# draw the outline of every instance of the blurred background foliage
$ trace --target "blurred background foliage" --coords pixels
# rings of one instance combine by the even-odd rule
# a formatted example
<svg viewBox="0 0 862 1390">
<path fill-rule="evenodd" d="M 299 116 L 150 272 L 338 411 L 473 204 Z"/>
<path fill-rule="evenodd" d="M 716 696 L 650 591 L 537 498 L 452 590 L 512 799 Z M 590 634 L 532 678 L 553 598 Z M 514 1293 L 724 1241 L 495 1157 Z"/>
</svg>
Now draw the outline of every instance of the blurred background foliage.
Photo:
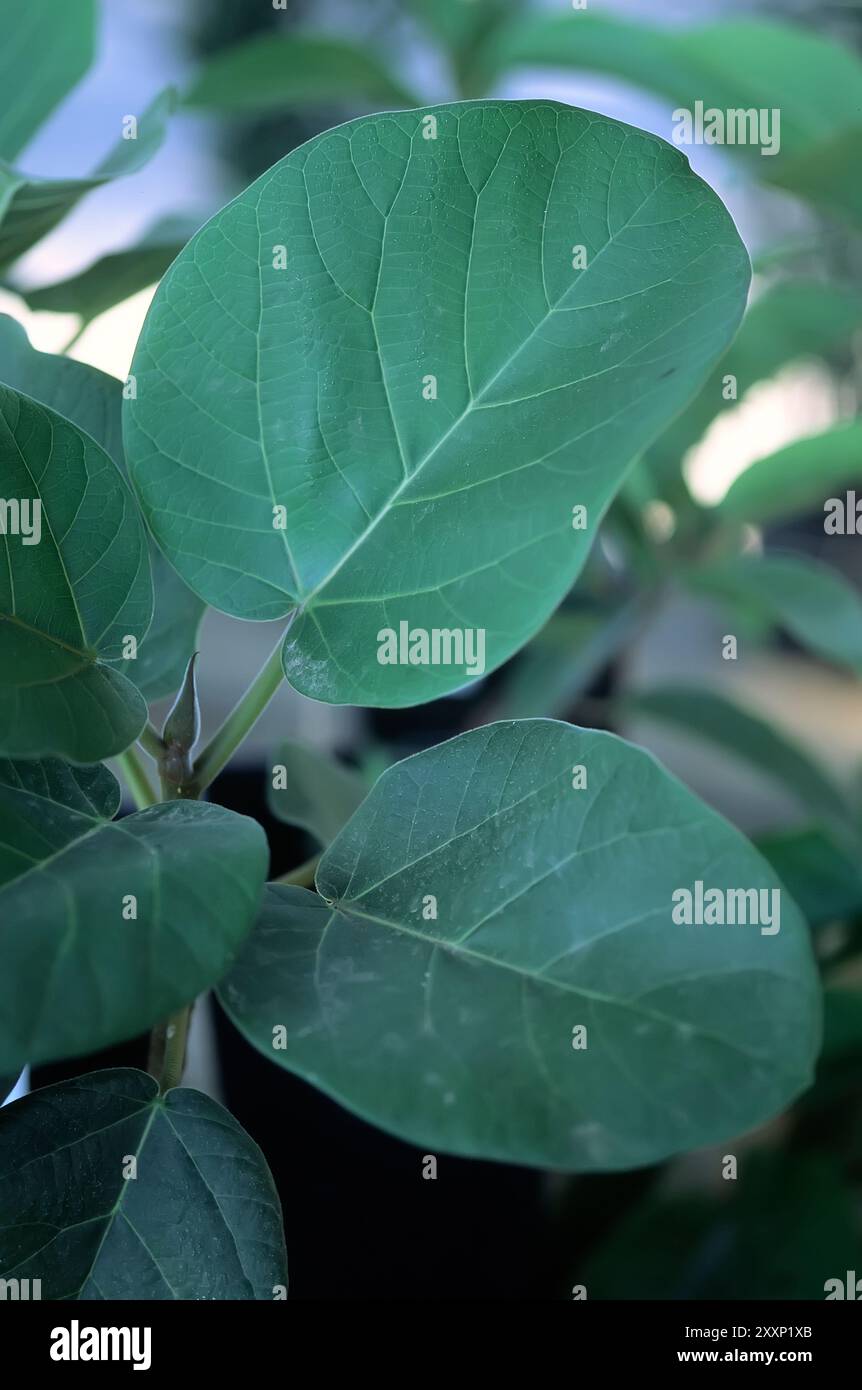
<svg viewBox="0 0 862 1390">
<path fill-rule="evenodd" d="M 641 456 L 608 514 L 585 575 L 543 632 L 500 672 L 444 702 L 402 712 L 331 710 L 284 690 L 246 751 L 263 796 L 264 760 L 287 733 L 307 746 L 282 748 L 278 761 L 294 760 L 293 794 L 270 795 L 269 816 L 300 829 L 290 857 L 310 854 L 337 829 L 322 789 L 336 785 L 344 805 L 393 758 L 490 719 L 543 715 L 614 730 L 646 746 L 757 841 L 809 918 L 826 987 L 826 1038 L 816 1086 L 790 1113 L 728 1147 L 740 1160 L 737 1180 L 722 1178 L 722 1152 L 692 1154 L 645 1173 L 546 1182 L 531 1286 L 564 1299 L 577 1282 L 593 1297 L 822 1297 L 824 1281 L 862 1267 L 862 708 L 862 534 L 826 528 L 830 498 L 862 511 L 862 4 L 856 0 L 645 3 L 500 0 L 202 0 L 127 0 L 92 11 L 100 36 L 90 73 L 85 0 L 54 31 L 64 57 L 54 113 L 41 130 L 23 111 L 15 126 L 0 126 L 0 309 L 26 328 L 33 346 L 124 377 L 152 289 L 196 225 L 289 150 L 324 128 L 364 112 L 488 95 L 545 97 L 605 112 L 671 139 L 675 108 L 779 108 L 782 148 L 695 146 L 684 151 L 732 209 L 756 269 L 749 309 L 737 340 L 687 409 Z M 218 722 L 273 634 L 206 613 L 200 676 L 210 725 Z M 0 378 L 22 387 L 33 371 L 53 389 L 51 358 L 33 359 L 19 328 L 0 320 Z M 194 644 L 201 607 L 165 572 L 163 618 L 178 617 L 182 650 Z M 140 139 L 105 158 L 128 111 L 140 111 Z M 726 635 L 738 638 L 737 660 L 724 659 Z M 158 693 L 166 695 L 176 676 L 161 671 Z"/>
</svg>

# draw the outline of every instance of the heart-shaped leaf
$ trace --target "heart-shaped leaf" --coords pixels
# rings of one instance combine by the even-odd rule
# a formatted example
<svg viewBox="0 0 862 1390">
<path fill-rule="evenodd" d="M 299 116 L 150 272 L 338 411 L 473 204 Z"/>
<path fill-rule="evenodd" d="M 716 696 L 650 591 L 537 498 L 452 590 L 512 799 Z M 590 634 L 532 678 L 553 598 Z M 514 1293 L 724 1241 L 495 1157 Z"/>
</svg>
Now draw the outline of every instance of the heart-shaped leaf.
<svg viewBox="0 0 862 1390">
<path fill-rule="evenodd" d="M 154 1078 L 129 1068 L 96 1072 L 33 1092 L 0 1112 L 0 1278 L 41 1280 L 41 1298 L 91 1300 L 268 1300 L 286 1296 L 287 1265 L 279 1199 L 265 1159 L 256 1144 L 227 1111 L 202 1093 L 181 1087 L 160 1097 Z"/>
<path fill-rule="evenodd" d="M 266 871 L 267 853 L 264 834 L 255 822 L 213 805 L 181 801 L 162 804 L 115 822 L 57 805 L 47 808 L 44 797 L 0 785 L 0 944 L 4 966 L 0 982 L 0 1071 L 6 1073 L 25 1064 L 87 1053 L 142 1032 L 194 998 L 223 975 L 255 918 Z"/>
<path fill-rule="evenodd" d="M 117 379 L 71 358 L 34 351 L 22 327 L 11 317 L 0 315 L 0 380 L 41 402 L 92 436 L 124 472 L 121 417 L 122 385 Z M 148 702 L 176 691 L 194 647 L 204 608 L 202 601 L 187 587 L 153 544 L 148 548 L 154 591 L 153 619 L 144 641 L 138 647 L 136 659 L 106 663 L 130 678 Z"/>
<path fill-rule="evenodd" d="M 292 152 L 205 226 L 171 267 L 154 297 L 133 362 L 138 395 L 124 402 L 127 461 L 150 527 L 164 552 L 194 590 L 217 608 L 246 619 L 276 618 L 298 607 L 283 653 L 287 679 L 304 694 L 327 701 L 396 706 L 430 700 L 501 664 L 541 626 L 580 571 L 603 513 L 632 458 L 690 397 L 739 324 L 749 277 L 748 259 L 725 208 L 676 150 L 628 126 L 554 103 L 481 101 L 351 121 Z"/>
<path fill-rule="evenodd" d="M 95 0 L 77 0 L 71 5 L 57 5 L 55 0 L 27 0 L 26 5 L 14 0 L 2 0 L 0 12 L 3 40 L 0 50 L 0 91 L 6 95 L 0 114 L 0 159 L 14 159 L 54 109 L 87 71 L 93 59 L 95 44 L 96 12 Z"/>
<path fill-rule="evenodd" d="M 0 385 L 0 466 L 6 494 L 3 543 L 7 562 L 0 570 L 0 753 L 25 758 L 56 754 L 78 762 L 93 762 L 123 751 L 134 741 L 146 721 L 146 703 L 128 679 L 105 663 L 119 658 L 146 634 L 152 615 L 153 600 L 145 534 L 133 498 L 114 463 L 97 444 L 63 417 L 6 387 Z"/>
<path fill-rule="evenodd" d="M 259 1049 L 376 1123 L 430 1149 L 575 1170 L 614 1169 L 653 1163 L 672 1153 L 733 1136 L 774 1114 L 808 1084 L 819 1039 L 819 994 L 807 927 L 768 865 L 740 834 L 638 749 L 606 734 L 540 720 L 481 727 L 390 768 L 320 861 L 317 897 L 301 888 L 269 886 L 259 921 L 218 992 L 234 1022 Z M 745 925 L 684 925 L 685 892 L 696 923 L 698 885 L 726 905 L 726 921 L 749 914 Z"/>
</svg>

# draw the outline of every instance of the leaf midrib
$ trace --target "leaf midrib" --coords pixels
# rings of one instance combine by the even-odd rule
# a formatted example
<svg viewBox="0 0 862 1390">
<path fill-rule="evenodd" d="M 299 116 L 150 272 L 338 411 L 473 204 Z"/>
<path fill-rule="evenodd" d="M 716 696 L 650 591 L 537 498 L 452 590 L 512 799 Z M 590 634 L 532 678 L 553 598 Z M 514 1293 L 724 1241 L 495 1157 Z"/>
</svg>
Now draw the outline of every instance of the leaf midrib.
<svg viewBox="0 0 862 1390">
<path fill-rule="evenodd" d="M 516 975 L 521 981 L 529 980 L 542 987 L 548 986 L 594 1003 L 621 1009 L 676 1030 L 683 1026 L 692 1030 L 692 1036 L 699 1037 L 731 1050 L 758 1063 L 769 1059 L 767 1054 L 753 1052 L 741 1046 L 733 1039 L 714 1034 L 684 1019 L 678 1019 L 630 1001 L 575 986 L 567 982 L 535 972 L 454 942 L 433 938 L 412 928 L 355 908 L 351 903 L 333 905 L 331 913 L 323 929 L 318 946 L 319 953 L 329 927 L 336 918 L 357 919 L 386 927 L 420 941 L 428 947 L 436 947 L 453 955 L 472 959 L 485 966 L 495 967 Z M 743 973 L 752 974 L 758 973 L 783 978 L 778 972 L 752 969 Z"/>
<path fill-rule="evenodd" d="M 337 562 L 309 593 L 299 596 L 301 612 L 308 608 L 319 593 L 327 587 L 344 566 L 365 543 L 399 498 L 467 418 L 478 406 L 483 397 L 541 331 L 556 312 L 572 288 L 570 284 L 562 293 L 513 352 L 470 400 L 462 412 L 418 462 L 412 472 L 406 474 L 365 529 L 348 548 Z M 656 184 L 632 212 L 625 222 L 616 229 L 573 283 L 580 286 L 608 248 L 614 245 L 620 236 L 666 183 L 679 175 L 679 169 L 675 168 L 666 177 Z M 568 155 L 599 121 L 591 121 L 581 136 L 562 152 L 555 168 L 558 168 L 564 153 Z M 488 186 L 487 182 L 476 196 L 476 210 Z M 388 220 L 396 206 L 394 201 L 384 220 L 383 239 Z M 474 213 L 471 241 L 471 255 L 475 234 L 477 217 Z M 412 140 L 408 158 L 407 167 L 412 156 Z M 466 334 L 466 290 L 465 286 L 465 330 Z M 382 358 L 378 358 L 382 375 L 383 371 Z M 373 319 L 373 310 L 368 310 L 369 316 Z"/>
</svg>

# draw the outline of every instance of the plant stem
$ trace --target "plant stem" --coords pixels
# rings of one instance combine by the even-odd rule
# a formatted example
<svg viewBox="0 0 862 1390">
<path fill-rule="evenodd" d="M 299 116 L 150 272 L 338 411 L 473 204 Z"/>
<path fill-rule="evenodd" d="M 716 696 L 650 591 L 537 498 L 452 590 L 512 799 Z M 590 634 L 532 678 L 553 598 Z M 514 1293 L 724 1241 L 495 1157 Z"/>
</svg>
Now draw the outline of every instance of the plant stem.
<svg viewBox="0 0 862 1390">
<path fill-rule="evenodd" d="M 314 886 L 315 872 L 322 854 L 317 854 L 294 869 L 271 881 L 278 884 L 293 885 L 308 887 Z"/>
<path fill-rule="evenodd" d="M 158 803 L 159 799 L 152 787 L 146 772 L 137 755 L 134 748 L 129 748 L 116 759 L 137 808 L 141 810 Z"/>
<path fill-rule="evenodd" d="M 188 1005 L 172 1015 L 162 1024 L 152 1030 L 147 1070 L 158 1080 L 161 1095 L 181 1082 L 184 1066 L 188 1033 L 193 1005 Z"/>
<path fill-rule="evenodd" d="M 242 698 L 194 764 L 194 794 L 198 795 L 208 787 L 244 740 L 266 707 L 284 679 L 281 657 L 281 650 L 286 628 L 267 661 Z"/>
<path fill-rule="evenodd" d="M 147 723 L 138 740 L 143 749 L 158 763 L 161 755 L 164 750 L 164 745 L 160 736 L 151 723 Z"/>
</svg>

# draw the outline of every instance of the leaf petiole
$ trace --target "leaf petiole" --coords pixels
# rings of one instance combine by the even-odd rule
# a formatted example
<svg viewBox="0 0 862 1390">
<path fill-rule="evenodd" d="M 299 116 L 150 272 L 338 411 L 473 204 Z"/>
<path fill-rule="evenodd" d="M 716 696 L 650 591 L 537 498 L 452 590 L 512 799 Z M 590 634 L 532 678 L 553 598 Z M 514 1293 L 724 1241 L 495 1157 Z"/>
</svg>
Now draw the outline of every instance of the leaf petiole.
<svg viewBox="0 0 862 1390">
<path fill-rule="evenodd" d="M 193 785 L 198 796 L 208 787 L 240 746 L 274 695 L 284 679 L 281 654 L 284 638 L 292 620 L 292 613 L 288 624 L 263 667 L 229 716 L 195 762 Z"/>
<path fill-rule="evenodd" d="M 148 776 L 134 748 L 131 747 L 117 757 L 118 765 L 136 806 L 140 810 L 158 804 L 159 798 L 152 786 Z"/>
</svg>

